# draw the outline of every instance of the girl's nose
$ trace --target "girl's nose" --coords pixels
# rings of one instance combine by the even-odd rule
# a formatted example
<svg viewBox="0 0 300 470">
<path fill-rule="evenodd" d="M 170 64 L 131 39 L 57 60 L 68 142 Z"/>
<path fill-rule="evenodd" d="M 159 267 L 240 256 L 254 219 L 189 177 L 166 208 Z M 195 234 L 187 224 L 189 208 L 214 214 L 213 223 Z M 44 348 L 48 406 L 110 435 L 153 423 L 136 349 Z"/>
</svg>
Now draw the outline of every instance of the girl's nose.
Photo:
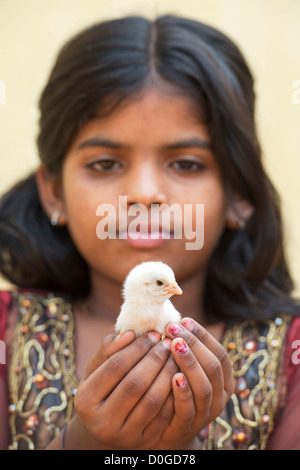
<svg viewBox="0 0 300 470">
<path fill-rule="evenodd" d="M 132 172 L 130 178 L 128 178 L 126 192 L 128 204 L 128 207 L 137 204 L 141 204 L 149 208 L 150 208 L 151 204 L 163 204 L 168 202 L 165 185 L 159 171 L 149 167 L 149 165 L 139 165 L 139 168 Z"/>
</svg>

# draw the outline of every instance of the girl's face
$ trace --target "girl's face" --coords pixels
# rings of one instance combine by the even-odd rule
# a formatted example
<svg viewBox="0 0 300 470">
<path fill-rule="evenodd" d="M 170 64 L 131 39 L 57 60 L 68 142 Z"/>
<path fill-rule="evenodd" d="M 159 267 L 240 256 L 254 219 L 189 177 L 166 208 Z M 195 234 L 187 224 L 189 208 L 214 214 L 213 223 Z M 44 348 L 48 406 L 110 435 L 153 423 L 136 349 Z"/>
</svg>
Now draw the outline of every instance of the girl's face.
<svg viewBox="0 0 300 470">
<path fill-rule="evenodd" d="M 71 235 L 78 250 L 90 266 L 92 276 L 108 278 L 121 283 L 131 268 L 140 262 L 158 259 L 168 264 L 174 269 L 178 283 L 199 272 L 205 273 L 207 263 L 223 231 L 227 206 L 220 174 L 212 148 L 208 129 L 198 118 L 190 101 L 185 97 L 168 94 L 155 90 L 149 90 L 139 99 L 133 100 L 107 117 L 93 120 L 81 128 L 66 156 L 63 168 L 62 185 L 64 213 Z M 193 240 L 185 238 L 185 229 L 181 239 L 174 238 L 162 239 L 163 226 L 156 229 L 155 241 L 148 234 L 148 221 L 150 224 L 151 204 L 177 204 L 185 214 L 185 203 L 193 210 L 188 216 L 194 230 L 202 231 L 204 223 L 204 243 L 201 249 L 188 250 L 185 245 Z M 131 209 L 141 207 L 143 216 L 147 215 L 141 226 L 144 239 L 136 240 L 118 238 L 120 200 L 122 208 L 125 201 Z M 115 208 L 117 239 L 99 239 L 96 230 L 101 218 L 96 212 L 103 203 Z M 196 215 L 196 204 L 204 204 L 204 218 L 203 223 Z M 128 224 L 135 220 L 131 217 L 127 219 Z"/>
</svg>

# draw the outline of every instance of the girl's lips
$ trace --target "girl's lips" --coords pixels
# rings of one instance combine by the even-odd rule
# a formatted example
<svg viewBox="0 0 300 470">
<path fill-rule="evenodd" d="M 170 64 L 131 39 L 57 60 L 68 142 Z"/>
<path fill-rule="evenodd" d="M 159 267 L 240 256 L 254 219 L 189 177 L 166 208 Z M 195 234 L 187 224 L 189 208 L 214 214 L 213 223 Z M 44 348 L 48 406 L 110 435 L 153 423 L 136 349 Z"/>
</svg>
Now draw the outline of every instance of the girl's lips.
<svg viewBox="0 0 300 470">
<path fill-rule="evenodd" d="M 139 248 L 153 248 L 162 245 L 164 242 L 173 238 L 172 234 L 168 233 L 165 233 L 161 231 L 153 231 L 151 232 L 132 232 L 134 233 L 127 232 L 126 237 L 119 237 L 119 239 L 123 239 L 126 243 L 132 246 Z"/>
</svg>

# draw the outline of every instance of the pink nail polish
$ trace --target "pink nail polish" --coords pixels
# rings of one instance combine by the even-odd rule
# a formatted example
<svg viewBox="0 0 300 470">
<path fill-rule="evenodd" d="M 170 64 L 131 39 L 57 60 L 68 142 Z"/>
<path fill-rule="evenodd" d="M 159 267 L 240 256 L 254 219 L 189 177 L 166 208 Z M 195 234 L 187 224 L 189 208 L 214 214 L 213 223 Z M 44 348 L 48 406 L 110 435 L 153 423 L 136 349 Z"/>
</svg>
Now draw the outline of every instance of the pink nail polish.
<svg viewBox="0 0 300 470">
<path fill-rule="evenodd" d="M 173 323 L 168 327 L 168 331 L 169 330 L 171 334 L 175 336 L 177 334 L 182 331 L 182 329 L 178 324 L 174 323 Z"/>
<path fill-rule="evenodd" d="M 189 318 L 185 318 L 187 319 L 182 320 L 182 323 L 185 328 L 189 331 L 192 332 L 194 330 L 195 324 L 193 320 Z"/>
<path fill-rule="evenodd" d="M 181 354 L 185 354 L 188 350 L 188 348 L 184 340 L 182 339 L 180 339 L 176 342 L 175 347 L 175 351 L 181 353 Z"/>
<path fill-rule="evenodd" d="M 186 381 L 185 376 L 181 375 L 182 376 L 177 377 L 176 381 L 175 381 L 177 386 L 179 387 L 177 388 L 184 388 L 186 385 Z"/>
</svg>

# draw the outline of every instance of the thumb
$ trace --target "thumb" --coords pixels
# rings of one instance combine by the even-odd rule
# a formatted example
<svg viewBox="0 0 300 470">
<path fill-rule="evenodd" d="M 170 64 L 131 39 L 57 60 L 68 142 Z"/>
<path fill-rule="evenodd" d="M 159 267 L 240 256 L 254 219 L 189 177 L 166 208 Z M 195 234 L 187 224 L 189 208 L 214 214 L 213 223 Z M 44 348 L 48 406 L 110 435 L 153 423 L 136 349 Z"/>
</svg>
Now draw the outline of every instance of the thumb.
<svg viewBox="0 0 300 470">
<path fill-rule="evenodd" d="M 111 356 L 129 344 L 134 340 L 136 336 L 134 331 L 129 330 L 118 335 L 112 334 L 105 337 L 102 341 L 98 349 L 95 353 L 91 358 L 88 363 L 84 374 L 82 380 L 86 380 L 89 376 Z"/>
</svg>

